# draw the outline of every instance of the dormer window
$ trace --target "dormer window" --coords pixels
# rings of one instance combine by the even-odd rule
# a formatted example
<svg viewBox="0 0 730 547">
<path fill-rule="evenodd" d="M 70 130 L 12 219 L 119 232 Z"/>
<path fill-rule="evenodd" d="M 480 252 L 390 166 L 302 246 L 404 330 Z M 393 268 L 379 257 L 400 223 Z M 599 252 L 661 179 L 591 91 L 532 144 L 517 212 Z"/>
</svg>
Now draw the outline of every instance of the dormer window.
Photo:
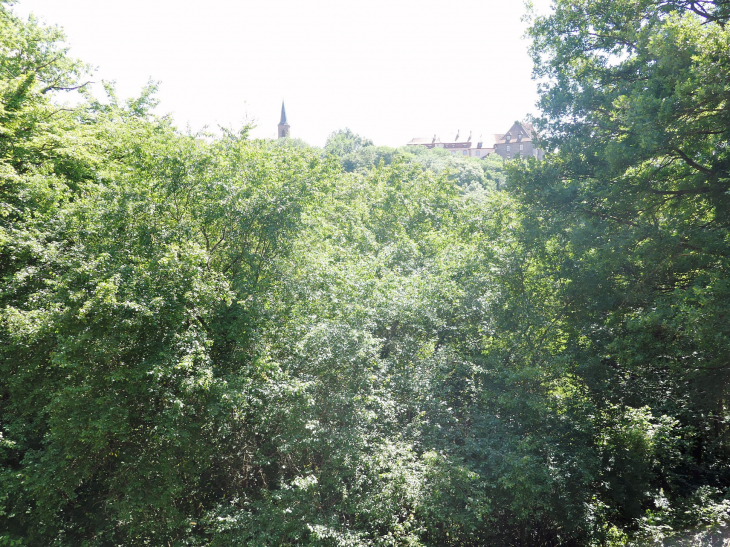
<svg viewBox="0 0 730 547">
<path fill-rule="evenodd" d="M 523 136 L 521 133 L 519 135 L 518 133 L 517 139 L 519 143 L 522 140 Z"/>
<path fill-rule="evenodd" d="M 506 134 L 508 135 L 505 135 L 505 140 L 508 144 L 509 143 L 511 139 L 511 135 L 510 134 Z"/>
</svg>

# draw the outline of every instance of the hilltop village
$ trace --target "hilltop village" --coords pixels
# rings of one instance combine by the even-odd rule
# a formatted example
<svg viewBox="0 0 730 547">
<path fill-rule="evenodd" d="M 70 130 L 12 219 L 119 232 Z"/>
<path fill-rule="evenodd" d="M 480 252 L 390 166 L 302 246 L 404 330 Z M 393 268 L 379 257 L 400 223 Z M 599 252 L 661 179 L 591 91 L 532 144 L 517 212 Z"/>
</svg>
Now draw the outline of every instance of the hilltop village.
<svg viewBox="0 0 730 547">
<path fill-rule="evenodd" d="M 446 149 L 454 155 L 483 158 L 496 154 L 505 159 L 530 156 L 542 161 L 544 157 L 544 151 L 536 146 L 533 141 L 536 134 L 532 125 L 527 122 L 515 121 L 506 133 L 493 135 L 493 141 L 490 146 L 485 146 L 485 142 L 481 138 L 477 141 L 472 141 L 472 132 L 465 138 L 461 138 L 458 130 L 453 140 L 443 141 L 435 135 L 432 139 L 415 137 L 405 144 L 409 146 L 421 146 L 429 149 L 438 148 Z M 285 138 L 290 136 L 290 126 L 288 122 L 284 103 L 282 101 L 281 115 L 277 130 L 278 138 Z"/>
</svg>

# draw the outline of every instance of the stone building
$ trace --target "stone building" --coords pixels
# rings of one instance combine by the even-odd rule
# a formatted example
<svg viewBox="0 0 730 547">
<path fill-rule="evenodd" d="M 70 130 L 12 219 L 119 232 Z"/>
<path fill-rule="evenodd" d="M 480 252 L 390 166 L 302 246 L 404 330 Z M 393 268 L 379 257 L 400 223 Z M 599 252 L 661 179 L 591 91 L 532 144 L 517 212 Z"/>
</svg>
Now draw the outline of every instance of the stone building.
<svg viewBox="0 0 730 547">
<path fill-rule="evenodd" d="M 494 143 L 489 147 L 480 137 L 478 141 L 473 142 L 471 132 L 466 139 L 461 139 L 458 131 L 453 140 L 443 141 L 435 135 L 432 139 L 414 138 L 406 145 L 413 146 L 423 146 L 430 149 L 437 148 L 443 148 L 455 155 L 484 158 L 494 153 L 506 159 L 510 159 L 519 156 L 532 156 L 541 161 L 544 157 L 544 152 L 536 147 L 533 142 L 535 132 L 531 124 L 524 122 L 515 122 L 507 133 L 494 135 Z"/>
<path fill-rule="evenodd" d="M 544 159 L 544 151 L 536 147 L 533 142 L 533 137 L 536 135 L 534 129 L 530 123 L 516 121 L 512 126 L 507 133 L 494 135 L 495 140 L 494 149 L 497 154 L 506 159 L 510 159 L 518 156 L 523 157 L 532 156 L 539 160 Z"/>
</svg>

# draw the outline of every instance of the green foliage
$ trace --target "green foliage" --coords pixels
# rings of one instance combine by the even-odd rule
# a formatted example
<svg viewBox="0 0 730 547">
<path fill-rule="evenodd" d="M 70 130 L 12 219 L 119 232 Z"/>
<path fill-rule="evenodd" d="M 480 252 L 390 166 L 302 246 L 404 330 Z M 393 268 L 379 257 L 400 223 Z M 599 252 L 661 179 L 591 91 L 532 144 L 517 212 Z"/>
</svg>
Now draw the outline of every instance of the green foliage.
<svg viewBox="0 0 730 547">
<path fill-rule="evenodd" d="M 532 25 L 538 75 L 545 78 L 543 130 L 552 154 L 545 162 L 455 157 L 446 151 L 379 147 L 345 129 L 330 136 L 324 154 L 300 141 L 251 141 L 246 127 L 217 136 L 184 134 L 154 113 L 154 82 L 135 99 L 120 102 L 109 84 L 103 101 L 85 94 L 72 106 L 60 106 L 60 93 L 83 85 L 84 65 L 68 58 L 58 31 L 19 21 L 0 1 L 0 290 L 0 545 L 209 545 L 294 545 L 391 546 L 713 544 L 728 521 L 728 349 L 727 96 L 728 38 L 724 3 L 558 0 L 555 13 Z"/>
<path fill-rule="evenodd" d="M 699 504 L 687 509 L 697 494 L 710 486 L 719 498 L 728 493 L 728 362 L 730 334 L 727 329 L 728 243 L 728 112 L 726 107 L 730 81 L 725 2 L 682 3 L 633 0 L 618 2 L 557 1 L 555 13 L 535 20 L 531 31 L 537 76 L 543 79 L 541 128 L 548 148 L 556 151 L 546 162 L 517 164 L 511 174 L 510 189 L 531 215 L 525 217 L 526 245 L 556 262 L 555 277 L 572 331 L 563 354 L 587 389 L 587 396 L 600 410 L 594 442 L 602 455 L 601 482 L 594 504 L 606 530 L 627 542 L 680 540 L 685 530 L 698 525 Z M 718 518 L 713 525 L 727 525 Z"/>
<path fill-rule="evenodd" d="M 447 175 L 448 179 L 458 186 L 463 194 L 473 199 L 483 200 L 487 193 L 503 188 L 506 178 L 503 162 L 499 157 L 476 158 L 456 156 L 443 149 L 428 149 L 418 146 L 408 146 L 396 148 L 368 145 L 341 156 L 340 161 L 345 172 L 363 173 L 381 164 L 388 165 L 398 161 L 405 161 L 435 173 Z"/>
<path fill-rule="evenodd" d="M 348 127 L 331 133 L 326 141 L 324 149 L 326 153 L 334 155 L 341 158 L 348 154 L 358 151 L 367 146 L 372 146 L 373 142 L 354 133 Z"/>
</svg>

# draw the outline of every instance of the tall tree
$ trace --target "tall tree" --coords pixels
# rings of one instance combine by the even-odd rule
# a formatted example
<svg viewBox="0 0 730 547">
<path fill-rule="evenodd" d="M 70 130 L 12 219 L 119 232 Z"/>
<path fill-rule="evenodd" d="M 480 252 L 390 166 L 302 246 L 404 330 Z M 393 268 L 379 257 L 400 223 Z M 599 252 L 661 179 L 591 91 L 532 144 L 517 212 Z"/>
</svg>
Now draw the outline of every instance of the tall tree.
<svg viewBox="0 0 730 547">
<path fill-rule="evenodd" d="M 348 128 L 335 131 L 329 135 L 325 145 L 325 151 L 338 157 L 343 157 L 349 153 L 356 152 L 365 147 L 374 145 L 372 141 L 357 134 Z"/>
<path fill-rule="evenodd" d="M 678 527 L 699 524 L 703 518 L 688 510 L 685 521 L 666 507 L 686 505 L 709 488 L 718 504 L 730 485 L 728 427 L 730 331 L 728 327 L 730 274 L 730 200 L 730 35 L 726 2 L 669 2 L 650 0 L 603 1 L 557 0 L 553 14 L 535 19 L 531 29 L 536 76 L 541 83 L 541 128 L 545 147 L 553 152 L 544 164 L 523 163 L 512 172 L 514 195 L 527 207 L 525 220 L 530 243 L 547 255 L 561 257 L 551 275 L 560 280 L 564 311 L 575 330 L 566 354 L 603 415 L 595 445 L 605 456 L 598 490 L 609 522 L 634 529 L 648 510 L 665 516 L 652 522 L 662 524 L 674 513 Z M 647 426 L 661 429 L 662 416 L 670 417 L 672 445 L 656 452 L 643 467 L 636 462 L 647 459 L 635 444 L 634 462 L 617 457 L 628 440 L 621 431 L 640 407 L 649 412 Z"/>
</svg>

